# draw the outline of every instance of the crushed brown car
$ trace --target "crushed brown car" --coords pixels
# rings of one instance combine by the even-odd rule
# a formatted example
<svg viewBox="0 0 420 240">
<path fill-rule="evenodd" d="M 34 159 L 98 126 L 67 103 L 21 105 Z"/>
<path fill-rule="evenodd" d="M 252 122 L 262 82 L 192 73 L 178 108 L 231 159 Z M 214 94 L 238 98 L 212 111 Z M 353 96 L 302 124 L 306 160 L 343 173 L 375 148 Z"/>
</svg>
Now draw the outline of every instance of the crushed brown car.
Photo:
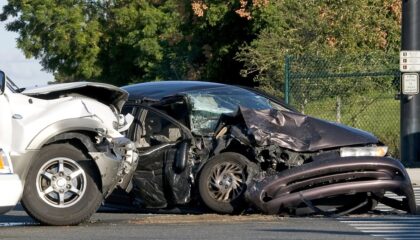
<svg viewBox="0 0 420 240">
<path fill-rule="evenodd" d="M 373 209 L 379 202 L 414 214 L 416 208 L 410 180 L 402 164 L 387 154 L 387 148 L 373 134 L 339 124 L 303 115 L 278 99 L 253 89 L 215 83 L 191 81 L 165 81 L 139 84 L 123 87 L 131 95 L 123 111 L 135 116 L 136 120 L 126 134 L 134 141 L 139 152 L 139 163 L 133 177 L 133 189 L 130 195 L 131 202 L 142 208 L 164 208 L 182 205 L 196 205 L 202 202 L 209 208 L 220 213 L 238 213 L 251 206 L 271 214 L 283 213 L 320 212 L 327 214 L 361 212 Z M 387 191 L 403 196 L 401 201 L 384 197 Z"/>
</svg>

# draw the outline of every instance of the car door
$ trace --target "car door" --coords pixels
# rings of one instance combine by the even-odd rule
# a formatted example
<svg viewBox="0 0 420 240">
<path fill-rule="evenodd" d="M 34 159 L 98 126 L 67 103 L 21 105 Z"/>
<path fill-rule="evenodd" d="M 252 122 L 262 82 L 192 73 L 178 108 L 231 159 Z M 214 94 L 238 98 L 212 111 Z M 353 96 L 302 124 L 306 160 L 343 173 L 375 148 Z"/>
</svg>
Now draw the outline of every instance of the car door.
<svg viewBox="0 0 420 240">
<path fill-rule="evenodd" d="M 136 196 L 140 198 L 144 206 L 156 208 L 179 204 L 184 204 L 189 201 L 191 188 L 189 179 L 192 166 L 188 166 L 188 153 L 192 138 L 191 134 L 187 128 L 173 118 L 162 112 L 154 108 L 144 105 L 137 105 L 130 110 L 136 115 L 136 120 L 128 133 L 136 144 L 137 149 L 139 153 L 139 163 L 136 171 L 133 177 L 134 189 Z"/>
<path fill-rule="evenodd" d="M 0 76 L 2 84 L 1 83 L 0 94 L 0 109 L 1 113 L 0 122 L 0 146 L 3 148 L 10 149 L 12 136 L 12 113 L 10 104 L 7 95 L 12 93 L 7 89 L 5 75 L 4 73 L 0 71 Z"/>
</svg>

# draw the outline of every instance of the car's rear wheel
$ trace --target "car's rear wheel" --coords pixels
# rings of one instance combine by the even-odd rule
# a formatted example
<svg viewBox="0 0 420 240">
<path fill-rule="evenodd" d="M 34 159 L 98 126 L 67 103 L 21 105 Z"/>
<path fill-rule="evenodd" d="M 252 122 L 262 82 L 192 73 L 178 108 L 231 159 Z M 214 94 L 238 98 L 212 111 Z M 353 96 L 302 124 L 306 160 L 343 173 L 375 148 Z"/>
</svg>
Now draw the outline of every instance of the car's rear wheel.
<svg viewBox="0 0 420 240">
<path fill-rule="evenodd" d="M 26 179 L 22 199 L 22 204 L 29 215 L 44 224 L 53 225 L 73 225 L 78 224 L 90 218 L 92 214 L 96 212 L 102 201 L 102 195 L 99 189 L 99 176 L 92 161 L 84 153 L 67 142 L 62 144 L 53 144 L 42 148 L 30 168 Z"/>
<path fill-rule="evenodd" d="M 207 207 L 219 213 L 229 214 L 241 212 L 246 206 L 246 202 L 244 196 L 246 189 L 246 182 L 248 178 L 248 174 L 249 160 L 244 156 L 237 153 L 228 152 L 215 156 L 206 163 L 201 172 L 198 185 L 201 198 Z"/>
</svg>

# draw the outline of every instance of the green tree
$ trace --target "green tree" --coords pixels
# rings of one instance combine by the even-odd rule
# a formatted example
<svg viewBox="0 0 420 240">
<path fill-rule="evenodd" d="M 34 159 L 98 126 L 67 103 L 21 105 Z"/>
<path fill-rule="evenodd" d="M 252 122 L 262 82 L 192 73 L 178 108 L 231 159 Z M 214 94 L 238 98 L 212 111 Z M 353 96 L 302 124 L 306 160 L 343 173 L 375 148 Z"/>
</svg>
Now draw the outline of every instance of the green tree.
<svg viewBox="0 0 420 240">
<path fill-rule="evenodd" d="M 4 7 L 3 12 L 0 16 L 1 20 L 5 20 L 10 16 L 14 18 L 7 26 L 7 30 L 18 32 L 17 46 L 22 49 L 27 57 L 34 57 L 41 60 L 42 65 L 48 70 L 61 72 L 70 75 L 81 76 L 88 78 L 100 75 L 101 71 L 97 58 L 100 51 L 99 43 L 102 33 L 100 30 L 100 23 L 97 15 L 93 14 L 91 6 L 73 1 L 66 1 L 38 0 L 28 1 L 10 0 L 8 4 Z"/>
<path fill-rule="evenodd" d="M 385 55 L 398 55 L 400 34 L 400 1 L 394 0 L 309 0 L 305 1 L 280 0 L 271 1 L 269 5 L 254 11 L 255 24 L 262 27 L 256 39 L 249 44 L 243 46 L 236 56 L 237 60 L 244 63 L 243 76 L 251 76 L 265 89 L 273 92 L 283 85 L 284 59 L 285 55 L 308 55 L 327 60 L 332 59 L 336 60 L 342 58 L 342 62 L 336 62 L 334 72 L 338 72 L 367 70 L 363 64 L 350 64 L 343 56 L 350 57 L 367 54 L 378 61 L 383 61 Z"/>
<path fill-rule="evenodd" d="M 0 20 L 8 21 L 7 29 L 18 33 L 18 47 L 29 57 L 34 57 L 40 60 L 45 69 L 54 73 L 58 81 L 91 80 L 105 81 L 119 85 L 147 80 L 166 79 L 205 79 L 215 81 L 233 82 L 238 79 L 242 64 L 233 59 L 240 46 L 254 38 L 255 34 L 252 28 L 249 9 L 254 3 L 259 6 L 264 4 L 256 0 L 248 2 L 243 0 L 216 1 L 182 0 L 109 0 L 105 1 L 81 0 L 9 0 L 0 16 Z"/>
<path fill-rule="evenodd" d="M 54 73 L 59 81 L 90 80 L 106 81 L 121 85 L 147 77 L 151 79 L 159 78 L 157 71 L 159 63 L 163 60 L 168 46 L 177 38 L 179 26 L 183 20 L 178 11 L 174 11 L 179 5 L 178 1 L 155 1 L 149 0 L 126 1 L 56 0 L 9 0 L 0 16 L 2 21 L 12 20 L 7 23 L 7 30 L 18 32 L 17 44 L 27 57 L 34 57 L 40 60 L 45 69 Z"/>
<path fill-rule="evenodd" d="M 395 53 L 399 47 L 399 0 L 313 0 L 303 1 L 279 0 L 100 0 L 9 0 L 0 16 L 0 20 L 8 21 L 7 30 L 18 32 L 18 47 L 22 49 L 27 57 L 34 57 L 40 60 L 45 69 L 54 73 L 58 81 L 91 80 L 105 81 L 119 85 L 135 82 L 160 79 L 200 79 L 248 85 L 257 84 L 268 90 L 282 87 L 283 59 L 286 54 L 309 53 L 313 55 L 329 57 L 367 52 L 374 54 Z"/>
</svg>

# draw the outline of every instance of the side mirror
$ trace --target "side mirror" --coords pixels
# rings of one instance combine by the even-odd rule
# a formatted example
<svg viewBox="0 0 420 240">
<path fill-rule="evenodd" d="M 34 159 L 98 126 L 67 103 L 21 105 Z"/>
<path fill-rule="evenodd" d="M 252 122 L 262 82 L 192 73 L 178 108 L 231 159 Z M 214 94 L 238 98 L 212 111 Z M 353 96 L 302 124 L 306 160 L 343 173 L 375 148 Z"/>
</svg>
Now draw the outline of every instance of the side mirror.
<svg viewBox="0 0 420 240">
<path fill-rule="evenodd" d="M 4 92 L 6 83 L 6 79 L 5 75 L 3 71 L 0 71 L 0 94 L 2 94 Z"/>
</svg>

